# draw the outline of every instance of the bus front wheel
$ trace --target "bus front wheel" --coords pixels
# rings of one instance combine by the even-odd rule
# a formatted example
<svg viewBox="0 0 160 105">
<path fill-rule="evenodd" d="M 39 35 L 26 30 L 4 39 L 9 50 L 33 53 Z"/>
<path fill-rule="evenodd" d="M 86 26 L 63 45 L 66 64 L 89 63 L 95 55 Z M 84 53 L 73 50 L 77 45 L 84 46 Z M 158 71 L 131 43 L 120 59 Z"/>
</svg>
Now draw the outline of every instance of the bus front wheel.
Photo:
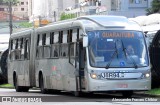
<svg viewBox="0 0 160 105">
<path fill-rule="evenodd" d="M 123 91 L 122 93 L 123 97 L 127 98 L 125 97 L 131 97 L 133 95 L 133 91 Z"/>
<path fill-rule="evenodd" d="M 43 77 L 41 74 L 40 79 L 40 85 L 41 93 L 46 94 L 47 92 L 48 91 L 44 88 L 44 84 Z"/>
<path fill-rule="evenodd" d="M 20 86 L 18 86 L 17 79 L 16 75 L 15 77 L 14 75 L 14 86 L 16 90 L 16 92 L 22 92 L 22 90 Z"/>
</svg>

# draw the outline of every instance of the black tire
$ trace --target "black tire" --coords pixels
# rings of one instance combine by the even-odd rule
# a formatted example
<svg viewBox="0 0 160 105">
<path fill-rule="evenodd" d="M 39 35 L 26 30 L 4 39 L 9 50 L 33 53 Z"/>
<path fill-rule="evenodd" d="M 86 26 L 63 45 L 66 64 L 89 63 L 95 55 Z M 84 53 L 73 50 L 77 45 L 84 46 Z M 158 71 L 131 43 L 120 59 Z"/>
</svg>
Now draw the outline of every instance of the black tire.
<svg viewBox="0 0 160 105">
<path fill-rule="evenodd" d="M 40 87 L 41 93 L 46 94 L 47 93 L 47 89 L 44 88 L 44 84 L 43 77 L 41 74 L 40 78 L 39 82 L 40 80 L 39 84 L 40 82 Z"/>
<path fill-rule="evenodd" d="M 79 97 L 83 96 L 83 92 L 79 91 L 74 91 L 73 94 L 75 97 Z"/>
<path fill-rule="evenodd" d="M 126 97 L 131 97 L 133 95 L 133 91 L 123 91 L 122 93 L 123 97 L 128 98 Z"/>
<path fill-rule="evenodd" d="M 29 87 L 25 87 L 21 88 L 23 92 L 28 92 L 29 91 Z"/>
<path fill-rule="evenodd" d="M 22 88 L 19 86 L 18 86 L 17 82 L 17 78 L 18 77 L 14 76 L 14 85 L 16 92 L 22 92 Z"/>
</svg>

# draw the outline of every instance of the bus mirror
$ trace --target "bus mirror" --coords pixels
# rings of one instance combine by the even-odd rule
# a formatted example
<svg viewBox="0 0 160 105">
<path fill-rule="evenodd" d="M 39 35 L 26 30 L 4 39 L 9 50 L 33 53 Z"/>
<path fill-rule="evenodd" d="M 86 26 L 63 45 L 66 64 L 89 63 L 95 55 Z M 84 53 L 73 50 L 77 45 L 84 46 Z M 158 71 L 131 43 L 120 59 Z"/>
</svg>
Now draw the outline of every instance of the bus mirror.
<svg viewBox="0 0 160 105">
<path fill-rule="evenodd" d="M 83 47 L 87 47 L 88 45 L 88 38 L 89 37 L 85 36 L 83 38 Z"/>
</svg>

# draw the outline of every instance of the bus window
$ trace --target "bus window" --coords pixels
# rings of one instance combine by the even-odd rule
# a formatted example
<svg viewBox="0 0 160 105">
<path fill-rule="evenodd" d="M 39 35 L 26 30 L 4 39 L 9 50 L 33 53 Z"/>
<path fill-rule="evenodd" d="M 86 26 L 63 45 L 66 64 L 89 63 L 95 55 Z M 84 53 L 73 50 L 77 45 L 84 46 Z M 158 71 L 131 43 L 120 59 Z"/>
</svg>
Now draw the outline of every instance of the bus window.
<svg viewBox="0 0 160 105">
<path fill-rule="evenodd" d="M 15 49 L 18 49 L 18 39 L 16 39 L 16 44 Z"/>
<path fill-rule="evenodd" d="M 60 57 L 59 56 L 59 45 L 58 44 L 54 44 L 51 46 L 52 50 L 51 57 L 54 58 Z"/>
<path fill-rule="evenodd" d="M 62 43 L 63 39 L 63 31 L 60 31 L 59 34 L 59 43 Z"/>
<path fill-rule="evenodd" d="M 70 43 L 69 48 L 69 62 L 70 64 L 75 65 L 75 50 L 76 44 L 74 43 Z"/>
<path fill-rule="evenodd" d="M 67 41 L 68 43 L 72 42 L 72 30 L 68 30 L 67 33 Z"/>
<path fill-rule="evenodd" d="M 54 44 L 54 32 L 51 32 L 50 35 L 50 44 Z"/>
<path fill-rule="evenodd" d="M 29 58 L 29 39 L 27 39 L 26 38 L 25 42 L 24 46 L 25 44 L 24 53 L 24 59 L 28 60 Z"/>
<path fill-rule="evenodd" d="M 39 35 L 39 41 L 38 46 L 42 46 L 42 35 Z"/>
<path fill-rule="evenodd" d="M 43 46 L 43 50 L 44 58 L 50 58 L 50 34 L 48 32 L 46 35 L 45 41 L 45 45 Z"/>
<path fill-rule="evenodd" d="M 54 36 L 53 41 L 54 41 L 52 45 L 51 46 L 51 50 L 52 48 L 51 53 L 51 58 L 55 58 L 59 57 L 59 33 L 58 32 L 54 32 Z"/>
<path fill-rule="evenodd" d="M 42 41 L 44 45 L 44 39 L 43 41 L 44 37 L 45 36 L 43 36 L 39 34 L 38 33 L 37 40 L 37 48 L 36 57 L 38 58 L 42 58 L 43 56 L 43 50 Z"/>
<path fill-rule="evenodd" d="M 24 40 L 25 39 L 21 38 L 21 60 L 25 59 L 24 58 Z"/>
<path fill-rule="evenodd" d="M 58 39 L 59 37 L 58 32 L 55 32 L 54 35 L 54 44 L 57 43 L 58 43 Z"/>
<path fill-rule="evenodd" d="M 100 31 L 90 32 L 88 33 L 89 37 L 89 48 L 90 62 L 91 66 L 96 67 L 105 67 L 107 68 L 112 67 L 132 67 L 134 66 L 143 67 L 148 65 L 147 51 L 145 47 L 145 42 L 143 37 L 143 33 L 136 31 L 117 31 L 113 30 L 115 31 Z M 134 50 L 134 53 L 129 53 L 129 48 L 133 50 Z M 106 66 L 107 64 L 107 67 Z"/>
<path fill-rule="evenodd" d="M 23 46 L 23 38 L 19 39 L 21 40 L 20 47 L 22 50 Z"/>
<path fill-rule="evenodd" d="M 46 35 L 46 45 L 50 45 L 50 34 L 48 32 Z"/>
<path fill-rule="evenodd" d="M 13 40 L 13 51 L 16 47 L 16 40 Z"/>
<path fill-rule="evenodd" d="M 20 39 L 16 39 L 16 48 L 14 54 L 15 52 L 15 58 L 16 60 L 20 59 L 20 48 L 21 40 Z"/>
<path fill-rule="evenodd" d="M 37 46 L 39 46 L 40 36 L 38 33 L 37 40 Z"/>
<path fill-rule="evenodd" d="M 42 36 L 42 45 L 46 45 L 46 34 L 45 32 Z"/>
<path fill-rule="evenodd" d="M 63 31 L 63 43 L 67 43 L 67 31 Z"/>
<path fill-rule="evenodd" d="M 79 40 L 79 27 L 77 30 L 77 40 Z"/>
<path fill-rule="evenodd" d="M 60 49 L 61 47 L 61 56 L 63 57 L 67 57 L 68 55 L 68 50 L 67 37 L 67 31 L 63 31 L 63 44 L 62 42 Z"/>
<path fill-rule="evenodd" d="M 74 29 L 73 32 L 72 38 L 72 42 L 76 42 L 77 40 L 77 29 Z"/>
</svg>

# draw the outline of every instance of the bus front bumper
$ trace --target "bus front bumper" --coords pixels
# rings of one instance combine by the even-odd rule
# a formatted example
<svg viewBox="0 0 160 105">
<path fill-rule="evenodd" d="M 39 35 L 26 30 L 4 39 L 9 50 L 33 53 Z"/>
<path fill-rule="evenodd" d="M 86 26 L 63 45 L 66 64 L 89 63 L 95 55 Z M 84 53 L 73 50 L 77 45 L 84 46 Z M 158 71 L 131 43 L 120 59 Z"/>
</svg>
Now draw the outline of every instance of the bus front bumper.
<svg viewBox="0 0 160 105">
<path fill-rule="evenodd" d="M 134 91 L 138 90 L 136 91 L 141 90 L 150 90 L 151 88 L 151 80 L 149 79 L 131 80 L 97 80 L 91 79 L 91 81 L 89 83 L 88 91 L 114 91 L 129 90 L 134 90 L 132 91 L 136 90 Z"/>
</svg>

